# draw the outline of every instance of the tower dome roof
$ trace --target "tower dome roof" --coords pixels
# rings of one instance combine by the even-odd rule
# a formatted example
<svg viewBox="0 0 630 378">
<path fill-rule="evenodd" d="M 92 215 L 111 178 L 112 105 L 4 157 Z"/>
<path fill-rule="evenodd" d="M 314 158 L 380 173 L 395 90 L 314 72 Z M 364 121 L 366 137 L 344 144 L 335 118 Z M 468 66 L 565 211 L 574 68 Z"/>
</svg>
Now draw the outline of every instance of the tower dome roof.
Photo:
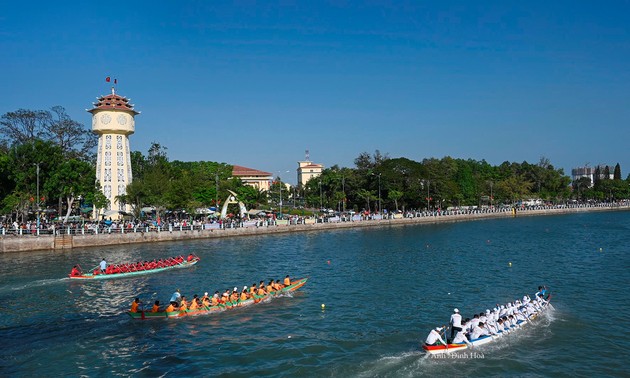
<svg viewBox="0 0 630 378">
<path fill-rule="evenodd" d="M 93 108 L 87 111 L 93 113 L 98 110 L 121 110 L 130 112 L 135 115 L 140 113 L 134 109 L 134 105 L 130 103 L 128 98 L 120 96 L 116 94 L 114 89 L 112 87 L 112 93 L 108 95 L 102 96 L 97 98 L 97 102 L 93 103 Z"/>
</svg>

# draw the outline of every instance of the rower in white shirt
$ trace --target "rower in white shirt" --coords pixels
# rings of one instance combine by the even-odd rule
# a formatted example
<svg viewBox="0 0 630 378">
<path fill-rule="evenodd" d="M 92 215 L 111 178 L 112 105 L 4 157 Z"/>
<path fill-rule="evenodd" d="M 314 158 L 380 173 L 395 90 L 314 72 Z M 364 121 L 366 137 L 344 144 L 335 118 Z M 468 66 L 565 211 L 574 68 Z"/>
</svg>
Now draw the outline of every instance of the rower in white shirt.
<svg viewBox="0 0 630 378">
<path fill-rule="evenodd" d="M 464 331 L 459 331 L 455 336 L 455 337 L 452 341 L 453 344 L 460 344 L 464 343 L 470 346 L 472 345 L 468 340 Z"/>
<path fill-rule="evenodd" d="M 433 329 L 432 329 L 425 341 L 425 344 L 430 346 L 439 345 L 446 345 L 445 341 L 441 338 L 440 333 L 442 331 L 443 327 L 437 327 Z"/>
<path fill-rule="evenodd" d="M 504 305 L 501 305 L 499 311 L 499 317 L 503 318 L 502 317 L 507 315 L 507 311 Z"/>
<path fill-rule="evenodd" d="M 473 318 L 470 321 L 470 325 L 471 329 L 475 329 L 473 328 L 476 327 L 480 321 L 479 319 L 479 315 L 477 314 L 475 314 Z"/>
<path fill-rule="evenodd" d="M 477 339 L 482 336 L 486 335 L 488 336 L 490 335 L 487 329 L 485 329 L 484 323 L 480 322 L 473 330 L 470 337 L 471 341 Z"/>
</svg>

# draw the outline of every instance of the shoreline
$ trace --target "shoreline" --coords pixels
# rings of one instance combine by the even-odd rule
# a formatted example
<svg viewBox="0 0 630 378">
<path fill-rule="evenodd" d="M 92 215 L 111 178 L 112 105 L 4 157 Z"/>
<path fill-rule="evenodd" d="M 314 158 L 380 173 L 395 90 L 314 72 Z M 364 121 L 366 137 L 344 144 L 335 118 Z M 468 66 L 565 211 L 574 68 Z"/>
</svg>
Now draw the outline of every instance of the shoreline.
<svg viewBox="0 0 630 378">
<path fill-rule="evenodd" d="M 409 218 L 368 220 L 341 222 L 331 222 L 290 225 L 275 225 L 259 227 L 248 227 L 219 229 L 167 230 L 157 231 L 77 235 L 68 234 L 52 235 L 5 235 L 0 237 L 0 253 L 11 253 L 50 250 L 70 250 L 74 248 L 85 248 L 116 245 L 144 243 L 167 242 L 187 240 L 265 235 L 298 232 L 313 232 L 354 228 L 381 227 L 446 223 L 525 216 L 560 215 L 599 211 L 630 211 L 630 206 L 598 206 L 596 207 L 551 208 L 519 210 L 514 213 L 510 212 L 494 212 L 424 216 Z"/>
</svg>

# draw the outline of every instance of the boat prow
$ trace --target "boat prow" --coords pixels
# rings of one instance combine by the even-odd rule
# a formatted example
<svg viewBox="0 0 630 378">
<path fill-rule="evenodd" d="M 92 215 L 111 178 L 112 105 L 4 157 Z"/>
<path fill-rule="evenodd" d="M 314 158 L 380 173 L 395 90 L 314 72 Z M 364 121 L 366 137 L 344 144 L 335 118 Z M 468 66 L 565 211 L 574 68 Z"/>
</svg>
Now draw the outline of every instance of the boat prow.
<svg viewBox="0 0 630 378">
<path fill-rule="evenodd" d="M 458 344 L 436 345 L 429 345 L 423 344 L 422 347 L 427 353 L 433 355 L 450 353 L 468 348 L 466 344 Z"/>
</svg>

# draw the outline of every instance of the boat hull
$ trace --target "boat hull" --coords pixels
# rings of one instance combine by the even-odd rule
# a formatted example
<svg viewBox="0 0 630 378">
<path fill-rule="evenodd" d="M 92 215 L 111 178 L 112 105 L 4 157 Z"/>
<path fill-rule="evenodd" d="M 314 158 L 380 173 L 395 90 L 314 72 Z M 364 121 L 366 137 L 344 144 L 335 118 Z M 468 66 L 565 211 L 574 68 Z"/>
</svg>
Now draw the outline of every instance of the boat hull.
<svg viewBox="0 0 630 378">
<path fill-rule="evenodd" d="M 196 264 L 200 260 L 196 259 L 189 262 L 185 261 L 180 264 L 175 265 L 166 267 L 147 270 L 120 273 L 110 274 L 99 274 L 95 275 L 91 273 L 87 273 L 79 276 L 69 276 L 70 279 L 75 280 L 104 280 L 138 276 L 156 273 L 174 269 L 185 268 L 191 267 Z"/>
<path fill-rule="evenodd" d="M 198 315 L 202 315 L 250 306 L 251 305 L 262 302 L 272 297 L 274 297 L 297 290 L 306 284 L 308 278 L 303 278 L 294 281 L 288 286 L 276 292 L 272 292 L 263 296 L 254 295 L 254 298 L 249 298 L 243 301 L 238 301 L 234 303 L 229 302 L 225 304 L 221 304 L 214 306 L 205 306 L 191 310 L 168 312 L 148 312 L 142 311 L 134 313 L 130 311 L 126 313 L 133 319 L 142 320 L 159 319 L 178 318 Z"/>
</svg>

